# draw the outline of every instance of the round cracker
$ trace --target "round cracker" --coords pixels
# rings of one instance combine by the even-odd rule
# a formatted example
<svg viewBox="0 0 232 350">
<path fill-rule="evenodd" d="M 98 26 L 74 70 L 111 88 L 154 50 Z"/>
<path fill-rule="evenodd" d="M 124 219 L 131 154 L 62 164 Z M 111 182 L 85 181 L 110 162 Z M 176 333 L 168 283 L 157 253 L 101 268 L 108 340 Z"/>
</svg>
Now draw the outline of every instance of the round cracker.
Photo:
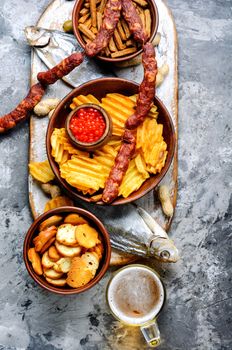
<svg viewBox="0 0 232 350">
<path fill-rule="evenodd" d="M 67 278 L 67 283 L 70 287 L 77 288 L 81 287 L 87 284 L 93 277 L 91 272 L 88 268 L 86 262 L 82 259 L 78 257 L 77 257 L 72 260 L 72 262 L 71 267 L 68 273 Z"/>
<path fill-rule="evenodd" d="M 91 272 L 93 276 L 94 277 L 99 266 L 99 260 L 97 255 L 96 254 L 96 253 L 87 252 L 81 256 L 81 259 L 85 261 L 88 267 L 88 268 Z"/>
<path fill-rule="evenodd" d="M 56 240 L 55 242 L 55 246 L 59 254 L 66 257 L 75 257 L 80 255 L 81 253 L 81 248 L 80 246 L 74 247 L 69 247 L 65 245 L 61 244 Z"/>
<path fill-rule="evenodd" d="M 45 267 L 44 272 L 45 277 L 46 277 L 56 280 L 56 279 L 60 279 L 63 275 L 63 272 L 58 272 L 51 268 L 52 269 L 46 269 Z"/>
<path fill-rule="evenodd" d="M 43 267 L 47 268 L 48 269 L 53 267 L 54 263 L 54 261 L 53 261 L 49 258 L 48 251 L 47 251 L 43 254 L 42 259 L 42 263 Z"/>
<path fill-rule="evenodd" d="M 66 279 L 57 279 L 55 280 L 48 277 L 45 277 L 47 281 L 48 282 L 53 285 L 58 287 L 62 287 L 66 285 Z"/>
<path fill-rule="evenodd" d="M 83 224 L 76 227 L 75 234 L 76 240 L 80 246 L 81 246 L 88 249 L 91 248 L 93 248 L 96 244 L 100 242 L 98 238 L 98 232 L 92 227 L 87 224 Z"/>
<path fill-rule="evenodd" d="M 64 224 L 60 226 L 59 225 L 56 236 L 57 241 L 61 244 L 69 246 L 75 246 L 77 243 L 75 236 L 75 231 L 76 227 L 70 224 Z"/>
<path fill-rule="evenodd" d="M 75 213 L 70 213 L 72 214 L 67 215 L 64 220 L 64 223 L 68 223 L 73 225 L 77 225 L 86 224 L 88 223 L 83 217 Z"/>
</svg>

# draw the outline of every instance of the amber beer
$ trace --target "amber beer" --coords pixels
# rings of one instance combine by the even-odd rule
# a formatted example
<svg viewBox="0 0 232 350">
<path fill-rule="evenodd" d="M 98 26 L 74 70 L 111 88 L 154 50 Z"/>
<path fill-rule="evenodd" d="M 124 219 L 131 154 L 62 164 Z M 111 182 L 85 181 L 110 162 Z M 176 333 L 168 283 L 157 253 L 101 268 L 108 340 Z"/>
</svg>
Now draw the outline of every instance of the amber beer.
<svg viewBox="0 0 232 350">
<path fill-rule="evenodd" d="M 124 324 L 132 326 L 140 326 L 142 332 L 149 345 L 154 347 L 160 344 L 160 333 L 155 319 L 161 310 L 165 300 L 165 292 L 164 287 L 157 273 L 153 270 L 146 266 L 134 264 L 118 270 L 110 281 L 107 288 L 107 301 L 113 315 Z"/>
</svg>

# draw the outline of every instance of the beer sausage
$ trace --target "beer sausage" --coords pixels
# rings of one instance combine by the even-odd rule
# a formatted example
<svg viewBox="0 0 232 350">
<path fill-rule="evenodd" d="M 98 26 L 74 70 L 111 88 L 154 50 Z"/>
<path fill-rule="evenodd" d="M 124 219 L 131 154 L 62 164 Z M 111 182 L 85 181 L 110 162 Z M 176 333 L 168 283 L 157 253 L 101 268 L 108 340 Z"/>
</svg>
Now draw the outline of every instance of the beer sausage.
<svg viewBox="0 0 232 350">
<path fill-rule="evenodd" d="M 154 100 L 155 94 L 155 89 L 157 70 L 157 63 L 155 55 L 155 50 L 152 44 L 149 42 L 144 45 L 144 51 L 142 57 L 142 61 L 144 68 L 144 77 L 142 82 L 139 88 L 139 93 L 137 98 L 136 107 L 135 113 L 129 117 L 126 123 L 126 127 L 129 129 L 134 129 L 138 127 L 142 123 L 149 112 Z"/>
<path fill-rule="evenodd" d="M 37 76 L 37 78 L 42 84 L 47 85 L 53 84 L 58 80 L 71 72 L 71 71 L 82 63 L 84 59 L 84 53 L 73 53 L 73 54 L 61 61 L 61 62 L 51 69 L 45 72 L 39 72 Z"/>
<path fill-rule="evenodd" d="M 123 137 L 123 142 L 117 155 L 115 161 L 114 165 L 106 182 L 102 198 L 103 202 L 110 203 L 118 196 L 119 188 L 122 182 L 124 176 L 128 168 L 130 160 L 135 150 L 135 146 L 136 142 L 135 138 L 131 131 L 125 130 Z"/>
<path fill-rule="evenodd" d="M 131 0 L 122 0 L 122 14 L 129 26 L 130 31 L 133 35 L 135 40 L 140 42 L 144 44 L 148 39 L 148 37 L 144 28 L 140 17 L 136 10 L 135 6 Z"/>
<path fill-rule="evenodd" d="M 29 112 L 33 110 L 37 103 L 39 103 L 43 96 L 45 92 L 45 88 L 42 84 L 38 83 L 34 85 L 33 85 L 30 90 L 28 94 L 25 98 L 13 111 L 8 114 L 7 114 L 0 118 L 0 133 L 3 133 L 9 129 L 13 128 L 19 122 L 27 118 Z"/>
<path fill-rule="evenodd" d="M 111 37 L 112 37 L 120 17 L 121 7 L 121 0 L 108 0 L 104 12 L 104 18 L 101 26 L 100 29 L 97 34 L 95 39 L 91 42 L 87 43 L 85 47 L 85 51 L 87 56 L 91 57 L 95 56 L 107 46 L 109 42 Z"/>
</svg>

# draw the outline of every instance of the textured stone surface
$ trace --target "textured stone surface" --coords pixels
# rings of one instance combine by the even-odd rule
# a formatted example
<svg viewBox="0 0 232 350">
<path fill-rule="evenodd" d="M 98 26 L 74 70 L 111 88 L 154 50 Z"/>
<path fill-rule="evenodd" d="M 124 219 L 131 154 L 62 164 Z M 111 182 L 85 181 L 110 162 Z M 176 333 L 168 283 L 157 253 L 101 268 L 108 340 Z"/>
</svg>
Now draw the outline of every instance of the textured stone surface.
<svg viewBox="0 0 232 350">
<path fill-rule="evenodd" d="M 163 339 L 161 350 L 228 350 L 232 348 L 231 243 L 231 215 L 232 211 L 231 188 L 232 153 L 231 136 L 231 80 L 232 62 L 230 58 L 232 49 L 232 25 L 231 14 L 232 2 L 224 0 L 195 1 L 169 0 L 168 3 L 175 17 L 179 40 L 179 192 L 177 208 L 172 230 L 177 246 L 181 249 L 182 259 L 178 264 L 171 266 L 155 266 L 160 272 L 166 286 L 168 297 L 164 310 L 159 319 L 159 324 Z M 28 137 L 28 125 L 25 123 L 12 132 L 0 138 L 0 208 L 1 212 L 0 229 L 0 274 L 1 278 L 0 293 L 0 349 L 23 349 L 50 350 L 71 349 L 90 350 L 108 349 L 118 350 L 141 349 L 139 330 L 123 327 L 110 316 L 105 304 L 105 288 L 109 273 L 94 290 L 83 295 L 64 298 L 49 294 L 36 286 L 27 273 L 22 260 L 22 247 L 24 234 L 32 221 L 28 204 L 27 181 Z M 29 86 L 30 52 L 23 35 L 23 28 L 27 25 L 33 25 L 49 2 L 48 0 L 0 0 L 0 80 L 1 110 L 2 114 L 13 108 L 26 92 Z"/>
</svg>

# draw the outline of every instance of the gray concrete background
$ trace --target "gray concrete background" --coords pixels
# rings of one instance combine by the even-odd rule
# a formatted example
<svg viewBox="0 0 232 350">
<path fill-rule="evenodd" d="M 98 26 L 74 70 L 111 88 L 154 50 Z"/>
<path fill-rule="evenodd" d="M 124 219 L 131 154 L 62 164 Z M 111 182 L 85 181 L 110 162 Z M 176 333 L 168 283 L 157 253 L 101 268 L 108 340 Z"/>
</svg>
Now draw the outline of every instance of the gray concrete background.
<svg viewBox="0 0 232 350">
<path fill-rule="evenodd" d="M 231 115 L 232 105 L 231 92 L 232 59 L 232 1 L 226 0 L 187 0 L 169 0 L 168 4 L 173 12 L 176 22 L 179 39 L 179 187 L 177 208 L 172 230 L 177 246 L 181 248 L 182 260 L 179 264 L 168 268 L 160 267 L 160 272 L 168 289 L 168 300 L 159 321 L 163 341 L 160 350 L 232 350 L 232 310 L 231 279 L 232 265 L 231 242 L 232 233 L 231 226 L 232 203 L 231 196 L 232 151 L 231 142 Z M 137 330 L 120 327 L 109 315 L 104 303 L 104 290 L 108 275 L 98 286 L 94 297 L 87 293 L 79 297 L 61 298 L 47 293 L 36 286 L 26 272 L 22 258 L 22 247 L 24 235 L 32 221 L 28 204 L 27 177 L 28 145 L 29 137 L 27 122 L 8 134 L 0 137 L 0 311 L 0 349 L 56 350 L 65 349 L 92 350 L 107 349 L 141 349 L 140 345 L 136 345 L 129 339 L 138 337 Z M 48 0 L 0 0 L 0 97 L 1 115 L 12 109 L 25 94 L 29 85 L 30 59 L 30 49 L 26 44 L 22 29 L 27 25 L 33 25 L 49 2 Z M 88 305 L 88 311 L 80 307 L 80 303 Z M 123 337 L 127 331 L 128 337 Z"/>
</svg>

